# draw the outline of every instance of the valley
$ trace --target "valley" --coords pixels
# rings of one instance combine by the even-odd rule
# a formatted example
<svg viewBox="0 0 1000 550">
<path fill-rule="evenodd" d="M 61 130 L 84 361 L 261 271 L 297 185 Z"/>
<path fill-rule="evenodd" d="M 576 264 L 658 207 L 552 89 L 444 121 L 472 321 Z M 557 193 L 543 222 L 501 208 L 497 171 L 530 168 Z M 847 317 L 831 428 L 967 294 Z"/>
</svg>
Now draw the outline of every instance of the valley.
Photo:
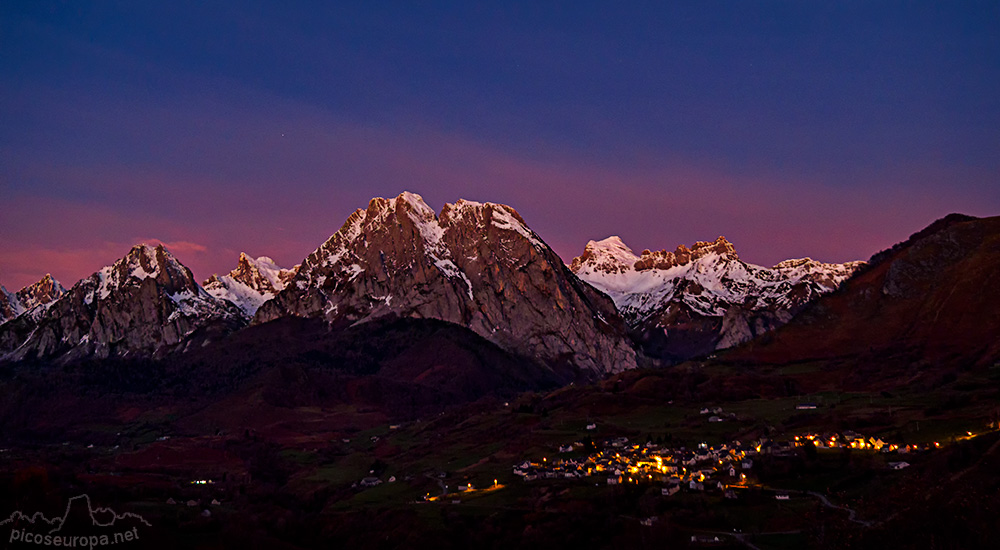
<svg viewBox="0 0 1000 550">
<path fill-rule="evenodd" d="M 742 263 L 724 239 L 635 258 L 634 266 L 615 264 L 594 247 L 571 266 L 555 263 L 552 251 L 506 206 L 461 202 L 434 215 L 414 194 L 372 201 L 302 264 L 283 270 L 267 258 L 241 255 L 237 269 L 201 284 L 163 247 L 135 246 L 126 257 L 67 290 L 49 281 L 19 296 L 49 296 L 0 326 L 7 351 L 0 368 L 0 496 L 0 506 L 49 510 L 77 494 L 127 507 L 151 522 L 151 546 L 309 548 L 335 541 L 342 547 L 630 547 L 864 548 L 894 546 L 977 547 L 1000 535 L 988 520 L 1000 483 L 1000 349 L 995 346 L 996 292 L 971 293 L 992 283 L 999 262 L 997 218 L 945 217 L 896 247 L 846 267 L 798 260 L 769 269 Z M 606 293 L 575 276 L 589 265 L 643 279 L 653 293 Z M 740 343 L 731 332 L 734 310 L 784 320 Z M 666 334 L 684 333 L 692 348 L 651 346 L 642 319 L 653 319 Z M 688 315 L 637 317 L 627 302 L 659 303 L 647 311 L 688 311 Z M 647 268 L 641 257 L 680 263 Z M 984 526 L 974 532 L 958 528 L 969 521 Z M 611 259 L 627 257 L 622 244 Z M 800 270 L 784 281 L 783 269 Z"/>
</svg>

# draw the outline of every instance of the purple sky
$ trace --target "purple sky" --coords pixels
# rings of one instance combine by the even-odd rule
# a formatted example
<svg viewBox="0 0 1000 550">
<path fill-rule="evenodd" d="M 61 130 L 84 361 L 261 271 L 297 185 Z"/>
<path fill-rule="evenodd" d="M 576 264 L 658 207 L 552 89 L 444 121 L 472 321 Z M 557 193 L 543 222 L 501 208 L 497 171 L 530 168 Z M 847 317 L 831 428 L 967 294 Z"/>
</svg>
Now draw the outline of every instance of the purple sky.
<svg viewBox="0 0 1000 550">
<path fill-rule="evenodd" d="M 822 9 L 784 2 L 695 2 L 664 9 L 648 4 L 541 3 L 510 4 L 503 10 L 469 7 L 467 3 L 405 3 L 368 8 L 248 3 L 232 9 L 171 2 L 168 7 L 117 5 L 41 7 L 35 1 L 0 6 L 0 282 L 12 291 L 50 272 L 67 286 L 118 259 L 137 241 L 163 241 L 200 279 L 234 268 L 239 251 L 270 256 L 286 267 L 302 260 L 373 196 L 394 196 L 405 189 L 421 194 L 435 210 L 460 198 L 510 204 L 568 262 L 590 240 L 618 234 L 634 249 L 667 248 L 726 235 L 746 261 L 769 265 L 786 258 L 807 256 L 826 261 L 865 259 L 952 211 L 982 216 L 1000 214 L 1000 13 L 996 2 L 935 4 L 851 3 Z"/>
</svg>

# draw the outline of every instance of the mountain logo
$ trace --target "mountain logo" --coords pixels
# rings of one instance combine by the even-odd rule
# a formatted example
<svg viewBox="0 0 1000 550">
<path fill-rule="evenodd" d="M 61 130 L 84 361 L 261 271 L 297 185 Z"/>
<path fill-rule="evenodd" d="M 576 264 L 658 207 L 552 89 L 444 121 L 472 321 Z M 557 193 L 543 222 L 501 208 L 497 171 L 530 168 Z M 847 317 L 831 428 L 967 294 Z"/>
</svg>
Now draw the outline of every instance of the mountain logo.
<svg viewBox="0 0 1000 550">
<path fill-rule="evenodd" d="M 100 507 L 94 508 L 87 493 L 69 499 L 64 513 L 60 516 L 49 518 L 39 511 L 29 515 L 21 511 L 15 511 L 7 518 L 0 522 L 0 529 L 9 529 L 8 542 L 11 547 L 22 546 L 56 546 L 72 548 L 92 548 L 128 542 L 138 541 L 140 537 L 140 527 L 153 527 L 142 515 L 131 513 L 118 513 L 109 508 Z"/>
</svg>

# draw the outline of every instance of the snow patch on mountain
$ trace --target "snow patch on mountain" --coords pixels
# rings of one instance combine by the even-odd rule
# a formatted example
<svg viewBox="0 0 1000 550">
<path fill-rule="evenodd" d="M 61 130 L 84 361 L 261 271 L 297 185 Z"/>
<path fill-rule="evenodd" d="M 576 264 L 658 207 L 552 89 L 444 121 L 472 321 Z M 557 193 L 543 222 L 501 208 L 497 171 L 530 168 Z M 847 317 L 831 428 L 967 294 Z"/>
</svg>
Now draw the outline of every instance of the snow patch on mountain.
<svg viewBox="0 0 1000 550">
<path fill-rule="evenodd" d="M 15 293 L 10 292 L 0 285 L 0 324 L 29 312 L 37 316 L 41 310 L 45 310 L 67 291 L 51 274 L 46 274 L 41 280 L 25 287 Z M 37 307 L 39 311 L 34 311 Z"/>
<path fill-rule="evenodd" d="M 24 313 L 25 309 L 15 293 L 10 292 L 0 284 L 0 324 L 1 324 Z"/>
<path fill-rule="evenodd" d="M 411 222 L 420 238 L 411 245 L 426 254 L 431 264 L 447 278 L 458 280 L 470 301 L 476 300 L 472 280 L 461 266 L 469 263 L 470 258 L 455 258 L 445 240 L 446 232 L 468 224 L 478 224 L 486 211 L 491 212 L 489 222 L 499 230 L 514 232 L 526 238 L 536 248 L 545 246 L 535 233 L 529 229 L 517 213 L 505 205 L 475 202 L 462 199 L 445 205 L 439 217 L 426 203 L 420 195 L 410 192 L 404 192 L 393 198 L 372 198 L 367 209 L 357 209 L 347 220 L 342 227 L 306 260 L 305 265 L 325 268 L 323 274 L 313 274 L 315 269 L 304 270 L 295 283 L 298 289 L 336 287 L 354 279 L 371 267 L 363 267 L 357 251 L 367 249 L 366 230 L 389 223 L 396 224 L 403 216 Z"/>
<path fill-rule="evenodd" d="M 727 347 L 746 340 L 754 333 L 749 321 L 736 313 L 770 312 L 771 321 L 786 322 L 797 309 L 820 295 L 834 290 L 865 262 L 827 264 L 806 258 L 785 261 L 769 268 L 741 261 L 731 244 L 723 237 L 710 242 L 698 242 L 689 249 L 682 245 L 675 252 L 647 250 L 637 256 L 619 237 L 610 237 L 601 241 L 590 241 L 581 256 L 573 260 L 570 267 L 575 274 L 611 297 L 628 324 L 634 328 L 653 323 L 669 330 L 659 320 L 671 306 L 682 306 L 693 314 L 722 319 L 720 347 Z"/>
<path fill-rule="evenodd" d="M 15 323 L 6 323 L 0 327 L 0 353 L 15 360 L 36 356 L 41 357 L 60 356 L 66 358 L 93 356 L 153 355 L 168 351 L 203 327 L 212 326 L 215 333 L 223 333 L 246 323 L 233 305 L 215 298 L 196 283 L 191 272 L 161 245 L 155 247 L 143 244 L 132 248 L 125 257 L 82 280 L 50 304 L 32 309 Z M 56 292 L 56 282 L 43 280 L 39 292 L 47 285 L 49 294 Z"/>
<path fill-rule="evenodd" d="M 288 315 L 323 316 L 329 321 L 358 323 L 388 315 L 438 319 L 464 325 L 505 348 L 534 357 L 556 360 L 596 372 L 614 371 L 635 367 L 635 353 L 627 344 L 621 319 L 615 314 L 613 304 L 590 287 L 582 288 L 555 253 L 531 230 L 515 210 L 507 205 L 461 200 L 446 204 L 438 215 L 416 193 L 405 192 L 393 198 L 372 198 L 365 210 L 357 209 L 332 236 L 305 259 L 293 282 L 258 309 L 253 322 L 260 323 Z"/>
<path fill-rule="evenodd" d="M 202 284 L 206 292 L 216 298 L 225 300 L 237 306 L 249 320 L 261 305 L 286 287 L 295 274 L 299 266 L 288 269 L 279 267 L 270 257 L 262 256 L 255 259 L 245 253 L 241 253 L 237 267 L 226 275 L 213 275 Z"/>
</svg>

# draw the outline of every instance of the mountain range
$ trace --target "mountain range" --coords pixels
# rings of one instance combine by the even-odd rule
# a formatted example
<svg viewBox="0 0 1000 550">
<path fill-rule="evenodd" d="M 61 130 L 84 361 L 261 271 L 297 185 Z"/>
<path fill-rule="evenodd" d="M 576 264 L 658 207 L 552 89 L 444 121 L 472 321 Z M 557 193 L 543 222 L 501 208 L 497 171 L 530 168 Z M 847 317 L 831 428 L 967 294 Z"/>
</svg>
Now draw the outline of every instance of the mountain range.
<svg viewBox="0 0 1000 550">
<path fill-rule="evenodd" d="M 200 283 L 164 246 L 136 245 L 120 259 L 66 289 L 50 278 L 2 298 L 14 317 L 0 324 L 0 441 L 7 466 L 0 494 L 17 495 L 27 479 L 73 480 L 87 490 L 143 503 L 168 546 L 227 540 L 240 547 L 306 533 L 285 547 L 308 548 L 345 540 L 360 548 L 384 543 L 388 525 L 402 548 L 452 541 L 456 547 L 524 544 L 525 536 L 542 546 L 684 546 L 695 533 L 781 529 L 787 546 L 920 547 L 928 529 L 955 547 L 986 547 L 996 536 L 989 516 L 997 489 L 1000 347 L 995 336 L 1000 325 L 1000 219 L 949 215 L 867 261 L 829 265 L 806 258 L 764 267 L 744 261 L 726 238 L 637 255 L 617 236 L 591 243 L 566 266 L 512 208 L 460 200 L 435 213 L 416 195 L 408 194 L 373 200 L 298 265 L 284 269 L 268 258 L 241 254 L 233 270 Z M 608 470 L 582 479 L 519 479 L 511 464 L 580 460 L 596 450 L 608 458 L 629 446 L 637 452 L 678 448 L 687 455 L 713 441 L 762 442 L 776 442 L 740 467 L 762 485 L 738 489 L 735 499 L 695 488 L 667 497 L 656 480 L 604 484 Z M 799 434 L 848 434 L 851 430 L 901 445 L 893 454 L 857 449 L 773 448 Z M 813 487 L 833 504 L 824 506 L 793 490 L 790 503 L 774 499 L 774 489 Z M 903 472 L 886 464 L 904 459 Z"/>
<path fill-rule="evenodd" d="M 589 241 L 582 255 L 573 260 L 570 267 L 577 276 L 612 297 L 636 341 L 642 344 L 646 352 L 658 357 L 676 361 L 737 345 L 785 324 L 808 303 L 835 289 L 865 263 L 857 261 L 840 264 L 821 263 L 808 258 L 788 260 L 768 268 L 741 261 L 732 244 L 722 237 L 710 242 L 697 242 L 690 248 L 680 244 L 675 251 L 644 251 L 638 257 L 617 235 L 601 241 Z"/>
<path fill-rule="evenodd" d="M 194 279 L 192 272 L 162 246 L 136 245 L 123 258 L 80 281 L 55 300 L 0 325 L 0 348 L 13 360 L 55 358 L 70 360 L 93 356 L 100 357 L 133 355 L 148 356 L 162 355 L 183 342 L 191 342 L 199 328 L 208 331 L 215 327 L 228 334 L 245 323 L 238 307 L 230 302 L 210 296 Z"/>
<path fill-rule="evenodd" d="M 28 359 L 70 361 L 87 357 L 155 357 L 211 344 L 249 325 L 263 325 L 289 316 L 320 319 L 335 329 L 386 318 L 436 319 L 467 328 L 505 351 L 560 374 L 561 379 L 592 378 L 633 368 L 644 363 L 673 363 L 731 347 L 784 325 L 817 297 L 834 290 L 865 263 L 826 264 L 806 258 L 782 262 L 769 268 L 744 262 L 725 238 L 636 255 L 618 236 L 588 243 L 582 255 L 566 265 L 514 209 L 506 205 L 459 200 L 436 213 L 416 194 L 405 192 L 394 198 L 375 198 L 349 216 L 343 226 L 298 265 L 284 269 L 265 256 L 254 259 L 243 252 L 230 274 L 212 276 L 201 284 L 164 246 L 137 245 L 124 257 L 66 290 L 50 276 L 14 294 L 4 291 L 0 307 L 5 321 L 0 327 L 0 351 L 8 361 Z"/>
</svg>

